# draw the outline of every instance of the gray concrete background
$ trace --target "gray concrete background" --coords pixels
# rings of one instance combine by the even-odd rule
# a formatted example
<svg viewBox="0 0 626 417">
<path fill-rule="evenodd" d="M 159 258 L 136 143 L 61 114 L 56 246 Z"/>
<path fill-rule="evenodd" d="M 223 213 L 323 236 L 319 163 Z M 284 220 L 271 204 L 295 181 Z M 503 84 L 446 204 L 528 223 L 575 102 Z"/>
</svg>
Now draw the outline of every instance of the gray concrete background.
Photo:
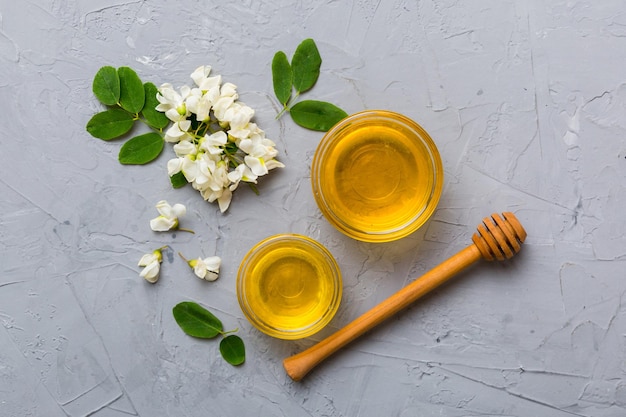
<svg viewBox="0 0 626 417">
<path fill-rule="evenodd" d="M 5 416 L 458 416 L 626 416 L 626 279 L 626 221 L 626 10 L 622 1 L 492 0 L 472 1 L 175 1 L 0 0 L 0 167 L 0 324 L 0 415 Z M 442 155 L 446 177 L 442 200 L 430 223 L 408 238 L 389 244 L 362 244 L 340 234 L 320 215 L 310 191 L 309 166 L 321 134 L 297 127 L 287 117 L 275 122 L 277 106 L 272 93 L 270 61 L 278 49 L 292 54 L 299 41 L 314 37 L 324 60 L 321 77 L 307 97 L 332 102 L 351 112 L 375 108 L 394 110 L 415 119 L 432 135 Z M 91 93 L 91 78 L 102 65 L 132 66 L 145 81 L 190 84 L 189 73 L 205 63 L 238 87 L 242 100 L 257 110 L 256 121 L 276 143 L 286 168 L 261 179 L 259 197 L 244 187 L 237 191 L 229 211 L 225 215 L 190 189 L 172 190 L 165 169 L 171 146 L 155 163 L 142 167 L 121 166 L 116 159 L 121 142 L 103 143 L 84 132 L 87 120 L 101 108 Z M 316 336 L 298 341 L 275 340 L 256 331 L 243 316 L 236 299 L 235 282 L 239 262 L 254 242 L 282 231 L 305 234 L 328 246 L 341 265 L 345 286 L 342 306 L 331 324 Z M 300 383 L 291 382 L 281 366 L 282 359 L 313 344 L 465 246 L 484 215 L 513 210 L 530 234 L 521 254 L 507 264 L 481 263 L 327 361 Z M 195 300 L 215 312 L 228 328 L 238 327 L 247 347 L 247 363 L 235 369 L 220 358 L 215 341 L 201 341 L 185 336 L 173 320 L 171 307 L 183 300 Z M 166 253 L 160 281 L 152 286 L 138 277 L 140 255 L 166 244 L 189 257 L 219 255 L 224 260 L 220 280 L 211 283 L 198 280 L 172 250 Z M 188 206 L 183 224 L 197 233 L 156 234 L 148 226 L 159 199 Z"/>
</svg>

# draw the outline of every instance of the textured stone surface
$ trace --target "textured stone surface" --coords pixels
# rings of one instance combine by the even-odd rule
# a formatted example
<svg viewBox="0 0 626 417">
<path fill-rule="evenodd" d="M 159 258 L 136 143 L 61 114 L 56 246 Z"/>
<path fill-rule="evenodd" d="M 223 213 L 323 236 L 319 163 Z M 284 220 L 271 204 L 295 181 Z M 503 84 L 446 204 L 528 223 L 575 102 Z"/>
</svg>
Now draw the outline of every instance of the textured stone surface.
<svg viewBox="0 0 626 417">
<path fill-rule="evenodd" d="M 624 271 L 626 259 L 626 15 L 621 1 L 372 1 L 244 1 L 0 0 L 0 167 L 0 413 L 4 416 L 345 416 L 626 416 L 626 308 Z M 417 120 L 433 137 L 443 157 L 446 179 L 441 203 L 428 225 L 402 241 L 379 245 L 356 242 L 338 233 L 320 215 L 310 191 L 309 168 L 320 134 L 296 127 L 287 117 L 275 122 L 277 106 L 272 93 L 270 62 L 277 49 L 291 54 L 300 41 L 313 36 L 324 59 L 320 81 L 307 97 L 334 102 L 350 112 L 377 107 L 397 111 Z M 155 163 L 142 167 L 121 166 L 116 160 L 120 142 L 102 142 L 87 135 L 84 124 L 100 107 L 91 92 L 91 79 L 101 65 L 132 66 L 144 80 L 188 84 L 191 71 L 204 63 L 238 86 L 242 100 L 257 110 L 256 121 L 276 143 L 286 167 L 261 180 L 259 196 L 242 187 L 225 215 L 191 189 L 171 190 L 165 167 L 171 147 Z M 268 235 L 284 232 L 304 233 L 327 245 L 342 267 L 345 285 L 342 307 L 327 329 L 304 341 L 280 341 L 259 333 L 246 321 L 236 301 L 235 281 L 238 264 L 251 245 Z M 479 220 L 494 211 L 514 211 L 530 235 L 519 256 L 506 264 L 480 264 L 333 357 L 298 384 L 283 372 L 282 359 L 313 344 L 468 244 Z M 247 363 L 235 369 L 220 359 L 216 343 L 187 338 L 173 321 L 170 308 L 182 300 L 194 300 L 214 310 L 229 328 L 238 327 L 247 347 Z M 152 286 L 138 277 L 138 257 L 166 243 L 189 257 L 219 255 L 224 259 L 221 278 L 212 284 L 198 280 L 172 250 L 166 253 L 160 282 Z M 189 211 L 183 222 L 197 233 L 155 234 L 147 224 L 159 199 L 184 203 Z"/>
</svg>

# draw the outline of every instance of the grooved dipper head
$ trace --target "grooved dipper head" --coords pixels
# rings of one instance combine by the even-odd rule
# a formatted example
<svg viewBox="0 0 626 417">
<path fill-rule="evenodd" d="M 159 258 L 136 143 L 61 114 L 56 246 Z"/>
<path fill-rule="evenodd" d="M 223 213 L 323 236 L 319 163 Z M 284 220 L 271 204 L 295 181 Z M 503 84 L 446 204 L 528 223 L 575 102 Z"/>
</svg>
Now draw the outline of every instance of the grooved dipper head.
<svg viewBox="0 0 626 417">
<path fill-rule="evenodd" d="M 509 259 L 519 251 L 527 235 L 526 232 L 514 214 L 510 212 L 505 212 L 501 216 L 495 213 L 490 216 L 483 219 L 483 224 L 479 225 L 477 229 L 477 233 L 473 234 L 472 240 L 479 250 L 483 258 L 490 261 Z"/>
</svg>

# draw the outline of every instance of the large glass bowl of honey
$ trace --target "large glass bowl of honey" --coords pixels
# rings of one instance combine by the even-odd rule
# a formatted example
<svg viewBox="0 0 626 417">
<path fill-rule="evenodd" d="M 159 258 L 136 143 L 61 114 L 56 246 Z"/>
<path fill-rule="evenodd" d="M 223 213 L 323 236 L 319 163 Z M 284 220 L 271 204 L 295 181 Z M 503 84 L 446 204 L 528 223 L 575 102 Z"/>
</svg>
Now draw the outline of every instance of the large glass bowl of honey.
<svg viewBox="0 0 626 417">
<path fill-rule="evenodd" d="M 334 316 L 340 304 L 342 293 L 342 282 L 340 270 L 332 254 L 318 242 L 306 236 L 295 234 L 280 234 L 266 238 L 250 249 L 240 264 L 237 280 L 237 295 L 240 306 L 247 319 L 259 330 L 273 337 L 284 339 L 298 339 L 312 335 L 322 329 Z"/>
<path fill-rule="evenodd" d="M 342 120 L 325 134 L 317 148 L 312 162 L 311 177 L 314 197 L 322 213 L 333 226 L 348 236 L 366 242 L 387 242 L 403 238 L 414 232 L 428 220 L 437 206 L 443 187 L 443 168 L 439 152 L 433 140 L 421 126 L 404 115 L 384 110 L 369 110 L 354 114 Z"/>
</svg>

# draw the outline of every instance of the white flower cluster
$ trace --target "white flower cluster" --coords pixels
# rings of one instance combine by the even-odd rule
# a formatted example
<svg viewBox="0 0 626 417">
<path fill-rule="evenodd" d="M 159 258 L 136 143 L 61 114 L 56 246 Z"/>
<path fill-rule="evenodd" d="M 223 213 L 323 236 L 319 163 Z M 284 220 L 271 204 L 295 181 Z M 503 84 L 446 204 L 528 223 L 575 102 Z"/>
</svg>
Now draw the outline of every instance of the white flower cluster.
<svg viewBox="0 0 626 417">
<path fill-rule="evenodd" d="M 272 140 L 265 137 L 265 133 L 251 120 L 254 115 L 253 109 L 237 100 L 236 86 L 230 83 L 222 84 L 221 76 L 209 76 L 212 67 L 202 65 L 190 75 L 196 87 L 184 86 L 177 90 L 168 83 L 162 85 L 158 90 L 157 98 L 160 104 L 155 108 L 164 113 L 173 123 L 165 135 L 165 140 L 174 143 L 175 158 L 168 161 L 167 167 L 170 177 L 182 173 L 187 181 L 209 202 L 217 201 L 222 212 L 226 211 L 230 204 L 233 192 L 241 181 L 256 184 L 257 178 L 266 174 L 272 169 L 285 166 L 275 159 L 278 153 Z"/>
</svg>

